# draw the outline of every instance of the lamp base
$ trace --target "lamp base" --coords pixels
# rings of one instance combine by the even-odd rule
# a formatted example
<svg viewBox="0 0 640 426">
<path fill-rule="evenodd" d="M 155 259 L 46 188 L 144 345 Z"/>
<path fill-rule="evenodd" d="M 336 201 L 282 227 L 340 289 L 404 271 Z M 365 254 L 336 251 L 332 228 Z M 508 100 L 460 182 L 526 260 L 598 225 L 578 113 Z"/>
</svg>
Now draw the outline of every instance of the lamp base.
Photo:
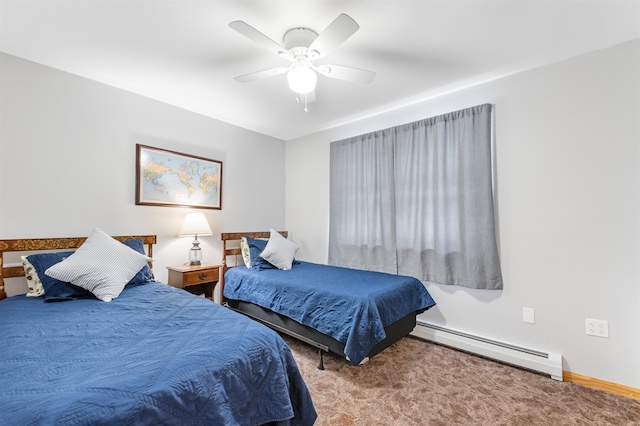
<svg viewBox="0 0 640 426">
<path fill-rule="evenodd" d="M 197 233 L 196 235 L 191 248 L 189 252 L 189 262 L 190 266 L 197 266 L 201 265 L 202 255 L 202 250 L 199 246 L 199 242 L 197 238 Z"/>
</svg>

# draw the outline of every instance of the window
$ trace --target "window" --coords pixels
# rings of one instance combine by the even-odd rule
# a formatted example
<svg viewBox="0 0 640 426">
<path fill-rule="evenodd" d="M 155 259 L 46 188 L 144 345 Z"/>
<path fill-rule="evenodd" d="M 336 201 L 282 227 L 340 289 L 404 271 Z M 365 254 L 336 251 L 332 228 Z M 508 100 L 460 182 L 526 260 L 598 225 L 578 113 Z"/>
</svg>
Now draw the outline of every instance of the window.
<svg viewBox="0 0 640 426">
<path fill-rule="evenodd" d="M 491 123 L 492 105 L 486 104 L 333 143 L 331 149 L 329 264 L 415 276 L 422 280 L 482 289 L 501 289 L 502 281 L 495 237 L 492 184 Z"/>
</svg>

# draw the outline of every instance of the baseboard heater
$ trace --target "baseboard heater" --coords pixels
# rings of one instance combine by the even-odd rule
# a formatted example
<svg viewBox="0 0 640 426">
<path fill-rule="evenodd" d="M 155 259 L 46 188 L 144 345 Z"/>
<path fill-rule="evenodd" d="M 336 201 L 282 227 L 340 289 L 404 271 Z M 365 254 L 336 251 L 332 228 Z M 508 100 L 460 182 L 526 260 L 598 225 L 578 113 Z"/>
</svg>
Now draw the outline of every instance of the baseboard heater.
<svg viewBox="0 0 640 426">
<path fill-rule="evenodd" d="M 562 362 L 562 355 L 557 353 L 549 353 L 522 347 L 463 332 L 438 325 L 432 324 L 418 319 L 416 328 L 410 333 L 414 336 L 440 344 L 472 353 L 509 364 L 550 375 L 553 379 L 562 381 L 563 377 Z"/>
</svg>

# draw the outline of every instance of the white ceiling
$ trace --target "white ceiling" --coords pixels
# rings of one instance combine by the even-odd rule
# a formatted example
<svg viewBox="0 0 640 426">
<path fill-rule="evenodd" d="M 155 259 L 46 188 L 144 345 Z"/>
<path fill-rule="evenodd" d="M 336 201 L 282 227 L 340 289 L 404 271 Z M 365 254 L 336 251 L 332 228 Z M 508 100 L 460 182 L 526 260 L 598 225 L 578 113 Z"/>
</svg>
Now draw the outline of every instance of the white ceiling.
<svg viewBox="0 0 640 426">
<path fill-rule="evenodd" d="M 336 1 L 216 0 L 205 1 L 95 0 L 0 0 L 0 51 L 92 79 L 284 140 L 289 140 L 467 86 L 607 47 L 640 37 L 640 0 L 532 0 L 387 0 Z M 347 13 L 359 23 L 360 29 L 342 45 L 316 62 L 344 65 L 375 71 L 378 75 L 370 86 L 319 77 L 315 100 L 306 113 L 288 88 L 285 74 L 248 83 L 237 83 L 232 77 L 273 67 L 286 66 L 288 62 L 229 28 L 228 23 L 241 19 L 280 44 L 287 29 L 304 26 L 321 33 L 340 13 Z"/>
</svg>

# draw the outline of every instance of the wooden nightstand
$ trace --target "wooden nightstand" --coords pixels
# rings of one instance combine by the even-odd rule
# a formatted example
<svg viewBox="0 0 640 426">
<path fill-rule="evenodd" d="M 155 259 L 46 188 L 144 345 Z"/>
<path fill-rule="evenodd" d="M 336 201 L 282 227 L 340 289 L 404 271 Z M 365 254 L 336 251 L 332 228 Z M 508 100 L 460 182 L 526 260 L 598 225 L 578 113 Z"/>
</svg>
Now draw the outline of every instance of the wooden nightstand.
<svg viewBox="0 0 640 426">
<path fill-rule="evenodd" d="M 215 287 L 219 280 L 220 265 L 203 264 L 198 266 L 182 265 L 167 267 L 168 271 L 168 284 L 188 291 L 195 294 L 200 294 L 204 293 L 205 297 L 214 300 L 213 296 Z"/>
</svg>

